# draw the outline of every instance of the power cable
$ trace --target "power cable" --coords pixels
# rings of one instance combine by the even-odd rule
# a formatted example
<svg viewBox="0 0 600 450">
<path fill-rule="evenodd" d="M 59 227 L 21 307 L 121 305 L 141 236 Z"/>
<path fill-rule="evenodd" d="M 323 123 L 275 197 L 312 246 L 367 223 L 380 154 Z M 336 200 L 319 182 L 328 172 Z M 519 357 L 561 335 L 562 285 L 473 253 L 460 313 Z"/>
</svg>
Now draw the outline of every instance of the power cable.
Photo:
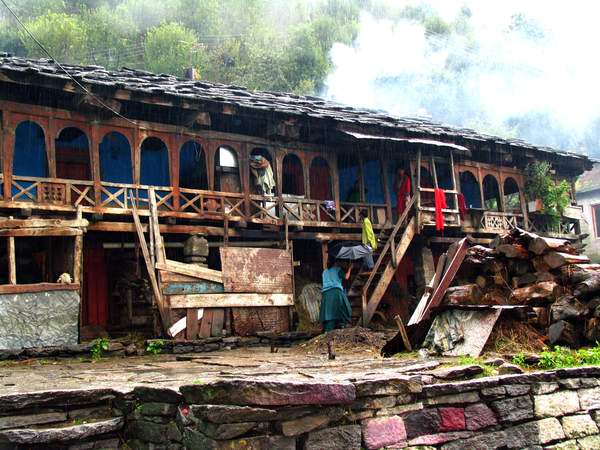
<svg viewBox="0 0 600 450">
<path fill-rule="evenodd" d="M 19 18 L 4 0 L 0 0 L 27 33 L 36 43 L 52 60 L 69 78 L 85 92 L 89 95 L 101 105 L 105 108 L 110 111 L 117 116 L 133 124 L 134 125 L 145 129 L 146 128 L 124 116 L 107 105 L 95 95 L 86 88 L 67 71 L 53 56 L 36 38 L 21 21 Z"/>
</svg>

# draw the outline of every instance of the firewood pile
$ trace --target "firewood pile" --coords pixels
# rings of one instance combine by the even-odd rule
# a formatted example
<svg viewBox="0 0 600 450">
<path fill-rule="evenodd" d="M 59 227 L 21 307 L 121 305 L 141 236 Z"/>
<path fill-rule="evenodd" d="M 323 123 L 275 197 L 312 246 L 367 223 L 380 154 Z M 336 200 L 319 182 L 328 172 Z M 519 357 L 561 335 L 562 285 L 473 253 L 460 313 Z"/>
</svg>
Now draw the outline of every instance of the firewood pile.
<svg viewBox="0 0 600 450">
<path fill-rule="evenodd" d="M 547 340 L 548 346 L 563 345 L 575 349 L 588 345 L 596 345 L 596 341 L 600 341 L 600 264 L 590 264 L 589 258 L 578 251 L 568 240 L 542 237 L 517 228 L 505 235 L 500 235 L 487 247 L 477 245 L 470 247 L 451 287 L 447 289 L 443 301 L 443 305 L 506 305 L 531 307 L 535 314 L 530 314 L 528 320 Z"/>
</svg>

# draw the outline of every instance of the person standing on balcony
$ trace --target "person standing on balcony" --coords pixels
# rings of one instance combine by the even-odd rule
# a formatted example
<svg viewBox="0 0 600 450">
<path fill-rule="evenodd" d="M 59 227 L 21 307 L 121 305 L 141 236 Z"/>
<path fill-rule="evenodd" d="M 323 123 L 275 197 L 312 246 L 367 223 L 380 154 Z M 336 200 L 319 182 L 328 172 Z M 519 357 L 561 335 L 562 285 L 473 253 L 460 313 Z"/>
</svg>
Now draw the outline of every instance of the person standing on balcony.
<svg viewBox="0 0 600 450">
<path fill-rule="evenodd" d="M 372 254 L 373 250 L 377 249 L 376 239 L 374 233 L 370 219 L 368 217 L 368 210 L 365 209 L 360 211 L 360 217 L 363 223 L 362 230 L 362 242 L 370 250 L 369 254 L 363 257 L 363 261 L 367 270 L 361 275 L 370 275 L 374 265 Z"/>
<path fill-rule="evenodd" d="M 394 185 L 394 191 L 396 195 L 398 218 L 400 218 L 406 209 L 406 208 L 410 202 L 411 186 L 411 182 L 403 167 L 399 166 L 396 170 Z"/>
<path fill-rule="evenodd" d="M 348 299 L 343 289 L 342 280 L 349 279 L 353 265 L 351 262 L 345 274 L 342 268 L 338 266 L 338 259 L 329 258 L 328 263 L 328 268 L 323 271 L 322 276 L 322 294 L 319 317 L 319 322 L 323 323 L 323 333 L 332 331 L 337 323 L 344 325 L 349 323 L 352 312 Z"/>
</svg>

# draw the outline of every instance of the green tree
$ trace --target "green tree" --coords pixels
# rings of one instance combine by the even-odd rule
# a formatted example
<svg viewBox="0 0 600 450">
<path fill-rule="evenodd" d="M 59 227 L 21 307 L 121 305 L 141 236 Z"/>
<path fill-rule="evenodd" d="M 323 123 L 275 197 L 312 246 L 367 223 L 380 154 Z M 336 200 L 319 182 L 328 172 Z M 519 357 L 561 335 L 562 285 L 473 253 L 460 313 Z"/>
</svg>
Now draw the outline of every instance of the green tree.
<svg viewBox="0 0 600 450">
<path fill-rule="evenodd" d="M 87 62 L 104 66 L 108 68 L 120 68 L 124 64 L 131 66 L 140 61 L 130 50 L 135 46 L 138 30 L 130 15 L 117 10 L 106 7 L 92 9 L 82 8 L 81 19 L 85 29 L 87 48 L 94 50 L 87 53 Z"/>
<path fill-rule="evenodd" d="M 81 61 L 86 50 L 86 40 L 84 31 L 77 18 L 64 14 L 51 13 L 40 16 L 32 22 L 28 24 L 28 28 L 37 39 L 59 62 L 68 63 L 75 63 Z M 20 38 L 27 52 L 27 56 L 34 57 L 43 57 L 47 55 L 30 36 L 26 31 L 20 31 Z"/>
<path fill-rule="evenodd" d="M 192 61 L 192 67 L 199 69 L 203 66 L 206 55 L 203 50 L 181 42 L 196 43 L 196 36 L 194 32 L 185 28 L 178 24 L 174 23 L 166 23 L 149 30 L 144 45 L 146 56 L 145 66 L 147 70 L 158 73 L 166 73 L 178 76 L 183 77 L 185 68 L 190 66 L 190 57 Z"/>
<path fill-rule="evenodd" d="M 32 21 L 38 17 L 50 13 L 64 13 L 64 6 L 62 0 L 19 0 L 18 2 L 14 1 L 9 3 L 12 10 L 22 22 L 27 22 Z M 13 17 L 5 7 L 0 8 L 2 17 L 11 18 Z"/>
<path fill-rule="evenodd" d="M 330 69 L 330 65 L 327 56 L 322 50 L 309 25 L 303 24 L 295 28 L 290 39 L 285 48 L 286 60 L 284 67 L 286 77 L 294 88 L 294 91 L 301 94 L 319 92 L 323 89 L 325 79 Z M 314 88 L 307 91 L 309 86 L 314 86 Z"/>
</svg>

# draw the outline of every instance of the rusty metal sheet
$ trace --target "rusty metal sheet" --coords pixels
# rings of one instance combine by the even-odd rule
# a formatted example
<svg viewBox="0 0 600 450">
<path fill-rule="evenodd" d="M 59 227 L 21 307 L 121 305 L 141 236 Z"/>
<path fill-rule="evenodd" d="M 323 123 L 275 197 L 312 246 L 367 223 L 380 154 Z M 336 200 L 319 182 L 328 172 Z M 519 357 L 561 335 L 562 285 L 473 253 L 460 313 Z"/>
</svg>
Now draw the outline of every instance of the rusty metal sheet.
<svg viewBox="0 0 600 450">
<path fill-rule="evenodd" d="M 247 308 L 232 308 L 232 327 L 235 334 L 241 336 L 248 336 L 260 331 L 265 331 L 281 333 L 288 332 L 290 328 L 288 307 L 275 307 Z"/>
<path fill-rule="evenodd" d="M 292 281 L 293 275 L 291 251 L 285 250 L 261 248 L 221 247 L 220 251 L 224 286 L 225 292 L 250 293 L 282 293 L 289 294 L 293 293 Z"/>
</svg>

